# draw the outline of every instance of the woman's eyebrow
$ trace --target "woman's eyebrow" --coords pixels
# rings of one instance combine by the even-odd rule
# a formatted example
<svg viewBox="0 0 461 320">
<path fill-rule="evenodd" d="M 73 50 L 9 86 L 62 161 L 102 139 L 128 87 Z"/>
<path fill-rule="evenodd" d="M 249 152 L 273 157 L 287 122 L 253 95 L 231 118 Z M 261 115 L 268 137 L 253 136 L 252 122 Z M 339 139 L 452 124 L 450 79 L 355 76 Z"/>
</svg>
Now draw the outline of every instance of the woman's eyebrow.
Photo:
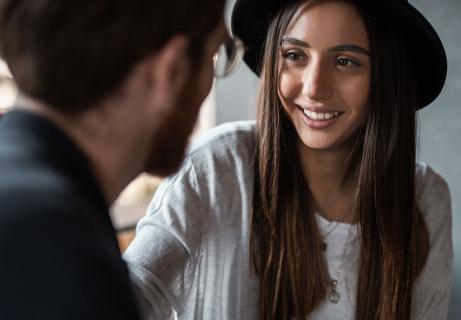
<svg viewBox="0 0 461 320">
<path fill-rule="evenodd" d="M 306 42 L 299 39 L 294 38 L 290 37 L 283 37 L 282 39 L 282 43 L 289 43 L 303 47 L 308 48 L 311 46 Z"/>
<path fill-rule="evenodd" d="M 329 49 L 328 51 L 332 52 L 341 51 L 349 51 L 370 56 L 370 55 L 369 51 L 362 47 L 357 45 L 351 44 L 344 44 L 346 45 L 341 45 L 335 46 Z"/>
<path fill-rule="evenodd" d="M 360 46 L 352 44 L 345 44 L 343 45 L 338 45 L 328 49 L 329 52 L 345 51 L 349 51 L 369 56 L 370 54 L 368 50 Z M 296 38 L 290 37 L 283 37 L 282 40 L 282 44 L 284 43 L 288 43 L 306 48 L 310 48 L 311 46 L 306 42 L 302 40 Z"/>
</svg>

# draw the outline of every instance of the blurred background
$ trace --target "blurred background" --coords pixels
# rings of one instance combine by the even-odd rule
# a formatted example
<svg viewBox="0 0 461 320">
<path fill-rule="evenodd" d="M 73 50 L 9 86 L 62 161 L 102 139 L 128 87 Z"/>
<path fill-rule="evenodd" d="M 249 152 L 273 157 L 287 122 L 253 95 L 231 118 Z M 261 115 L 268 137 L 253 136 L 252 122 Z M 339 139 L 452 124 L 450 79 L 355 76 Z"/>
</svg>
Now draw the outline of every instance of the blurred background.
<svg viewBox="0 0 461 320">
<path fill-rule="evenodd" d="M 459 34 L 461 30 L 461 0 L 410 0 L 411 3 L 425 15 L 439 33 L 446 49 L 448 57 L 448 78 L 443 92 L 433 104 L 419 113 L 419 138 L 420 146 L 417 158 L 427 163 L 446 179 L 450 188 L 452 200 L 454 249 L 455 257 L 452 296 L 448 320 L 461 320 L 461 104 L 461 38 Z M 258 82 L 258 78 L 242 63 L 236 71 L 229 77 L 215 82 L 214 88 L 205 102 L 200 115 L 200 121 L 194 136 L 200 135 L 208 129 L 216 125 L 231 121 L 254 119 Z M 144 213 L 150 199 L 160 181 L 158 178 L 142 175 L 125 190 L 112 208 L 114 223 L 118 231 L 122 251 L 134 235 L 134 227 L 137 221 Z M 0 60 L 0 113 L 5 112 L 13 103 L 16 93 L 15 85 L 5 64 Z M 229 23 L 231 9 L 235 0 L 228 1 L 227 18 Z"/>
</svg>

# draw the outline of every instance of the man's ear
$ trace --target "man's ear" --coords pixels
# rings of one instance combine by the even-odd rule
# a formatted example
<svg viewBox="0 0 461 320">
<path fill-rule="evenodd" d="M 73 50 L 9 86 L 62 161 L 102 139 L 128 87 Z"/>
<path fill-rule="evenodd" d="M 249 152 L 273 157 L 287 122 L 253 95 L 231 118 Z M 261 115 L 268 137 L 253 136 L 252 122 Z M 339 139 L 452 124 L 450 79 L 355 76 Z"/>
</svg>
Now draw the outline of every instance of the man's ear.
<svg viewBox="0 0 461 320">
<path fill-rule="evenodd" d="M 158 51 L 155 54 L 148 65 L 149 67 L 149 77 L 151 81 L 155 102 L 161 106 L 168 106 L 173 104 L 190 75 L 191 66 L 188 54 L 188 49 L 189 41 L 187 37 L 182 35 L 179 35 L 172 38 Z"/>
</svg>

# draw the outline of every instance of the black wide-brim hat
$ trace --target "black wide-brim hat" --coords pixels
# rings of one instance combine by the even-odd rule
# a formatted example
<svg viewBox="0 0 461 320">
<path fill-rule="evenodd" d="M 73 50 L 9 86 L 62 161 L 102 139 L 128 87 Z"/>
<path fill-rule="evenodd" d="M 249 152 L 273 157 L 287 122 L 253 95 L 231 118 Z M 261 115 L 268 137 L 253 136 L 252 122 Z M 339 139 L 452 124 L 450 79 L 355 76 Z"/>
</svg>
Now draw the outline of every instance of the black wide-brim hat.
<svg viewBox="0 0 461 320">
<path fill-rule="evenodd" d="M 435 100 L 440 93 L 445 83 L 447 71 L 447 60 L 445 51 L 441 41 L 435 30 L 423 15 L 405 0 L 356 0 L 355 2 L 359 7 L 372 8 L 373 14 L 390 17 L 399 24 L 399 28 L 407 34 L 406 38 L 409 52 L 414 63 L 414 68 L 420 102 L 418 109 L 425 107 Z M 246 49 L 244 60 L 251 70 L 259 76 L 260 66 L 262 59 L 262 52 L 269 24 L 276 14 L 280 10 L 288 4 L 299 0 L 237 0 L 233 9 L 231 23 L 233 34 L 239 37 L 245 45 Z"/>
</svg>

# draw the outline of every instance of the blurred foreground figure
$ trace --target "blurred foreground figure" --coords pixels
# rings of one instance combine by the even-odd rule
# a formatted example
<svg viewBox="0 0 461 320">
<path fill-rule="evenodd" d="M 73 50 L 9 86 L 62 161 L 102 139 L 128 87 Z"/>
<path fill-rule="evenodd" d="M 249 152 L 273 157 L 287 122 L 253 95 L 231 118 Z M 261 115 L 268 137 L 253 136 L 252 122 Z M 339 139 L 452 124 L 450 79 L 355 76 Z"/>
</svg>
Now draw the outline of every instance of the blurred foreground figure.
<svg viewBox="0 0 461 320">
<path fill-rule="evenodd" d="M 126 185 L 140 173 L 146 171 L 160 176 L 173 173 L 181 164 L 189 136 L 193 128 L 202 102 L 210 90 L 214 75 L 213 58 L 227 34 L 223 21 L 224 1 L 173 0 L 165 1 L 140 0 L 124 1 L 102 0 L 63 1 L 57 0 L 0 0 L 0 52 L 11 70 L 20 91 L 15 107 L 0 122 L 0 319 L 138 319 L 139 315 L 126 268 L 120 256 L 115 234 L 109 215 L 109 207 Z"/>
</svg>

